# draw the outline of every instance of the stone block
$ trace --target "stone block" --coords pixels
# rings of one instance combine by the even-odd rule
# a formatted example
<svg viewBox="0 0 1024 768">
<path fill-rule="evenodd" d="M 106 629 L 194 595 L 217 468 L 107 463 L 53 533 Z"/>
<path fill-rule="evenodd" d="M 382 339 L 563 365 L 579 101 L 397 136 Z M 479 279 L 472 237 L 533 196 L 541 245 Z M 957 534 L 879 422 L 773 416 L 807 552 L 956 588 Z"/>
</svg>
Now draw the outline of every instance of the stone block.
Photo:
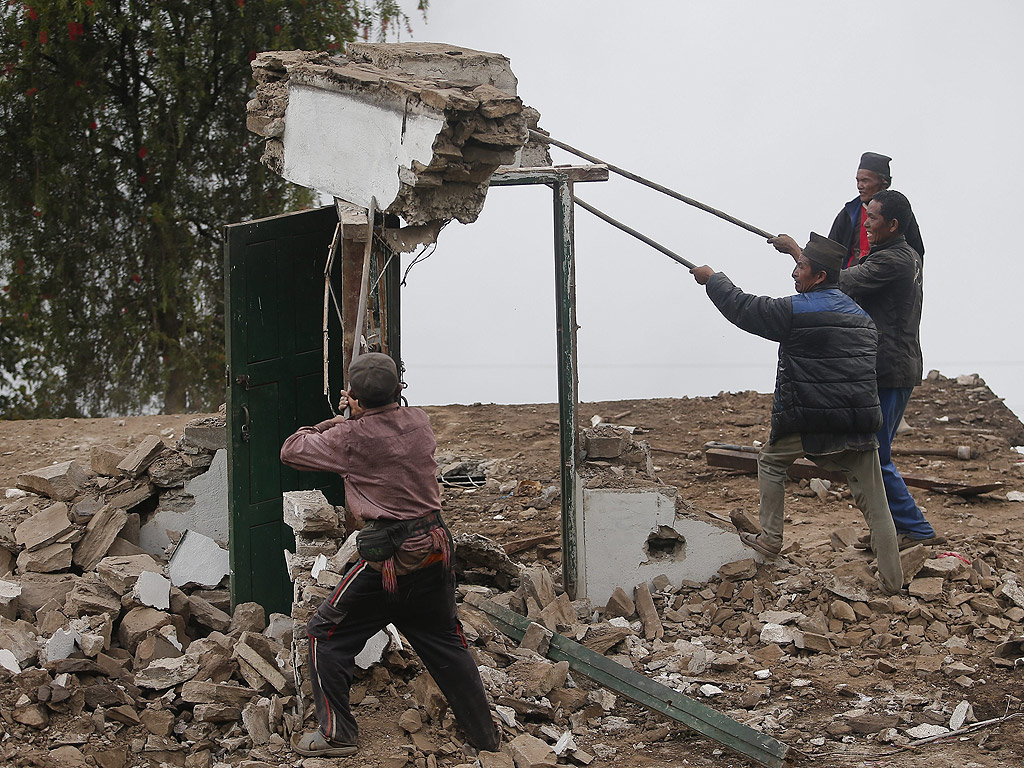
<svg viewBox="0 0 1024 768">
<path fill-rule="evenodd" d="M 539 613 L 537 620 L 550 631 L 558 631 L 560 627 L 573 626 L 577 618 L 574 606 L 566 593 L 562 593 Z"/>
<path fill-rule="evenodd" d="M 261 633 L 267 626 L 264 607 L 258 603 L 248 602 L 236 605 L 232 615 L 228 632 L 233 635 L 246 631 Z"/>
<path fill-rule="evenodd" d="M 90 459 L 92 470 L 98 474 L 109 477 L 115 477 L 119 475 L 118 464 L 125 459 L 128 452 L 109 445 L 100 445 L 90 447 Z"/>
<path fill-rule="evenodd" d="M 557 764 L 558 758 L 551 746 L 545 742 L 524 732 L 508 743 L 507 749 L 513 760 L 516 768 L 549 768 Z"/>
<path fill-rule="evenodd" d="M 569 667 L 566 661 L 554 663 L 539 656 L 533 659 L 526 659 L 518 661 L 508 667 L 505 671 L 516 684 L 522 686 L 527 697 L 538 698 L 546 695 L 553 689 L 565 685 Z"/>
<path fill-rule="evenodd" d="M 528 627 L 520 643 L 520 647 L 526 649 L 531 650 L 541 656 L 546 656 L 549 647 L 553 632 L 545 627 L 535 622 L 531 622 Z"/>
<path fill-rule="evenodd" d="M 199 660 L 193 656 L 186 654 L 178 657 L 169 657 L 154 659 L 145 669 L 135 671 L 134 682 L 137 687 L 155 690 L 165 690 L 191 680 L 199 670 Z"/>
<path fill-rule="evenodd" d="M 19 615 L 35 622 L 37 610 L 52 600 L 57 600 L 62 607 L 68 595 L 72 590 L 79 578 L 70 574 L 41 574 L 30 573 L 16 575 L 7 580 L 19 583 L 22 589 L 19 602 Z"/>
<path fill-rule="evenodd" d="M 85 571 L 92 571 L 106 555 L 110 547 L 127 522 L 127 514 L 123 509 L 113 508 L 108 506 L 93 516 L 86 529 L 86 534 L 74 549 L 73 562 Z"/>
<path fill-rule="evenodd" d="M 52 573 L 66 570 L 71 567 L 72 557 L 72 548 L 70 544 L 64 543 L 54 543 L 39 549 L 22 551 L 17 558 L 17 565 L 20 572 Z"/>
<path fill-rule="evenodd" d="M 664 629 L 662 624 L 647 582 L 642 582 L 636 586 L 634 594 L 636 608 L 644 628 L 645 639 L 651 640 L 664 637 Z"/>
<path fill-rule="evenodd" d="M 238 685 L 225 683 L 219 684 L 207 681 L 197 680 L 192 680 L 182 685 L 181 697 L 184 701 L 195 704 L 213 704 L 220 703 L 240 709 L 253 698 L 259 694 L 256 690 Z"/>
<path fill-rule="evenodd" d="M 718 574 L 721 578 L 736 581 L 752 578 L 756 575 L 757 569 L 756 561 L 752 558 L 746 558 L 741 560 L 725 563 L 718 570 Z"/>
<path fill-rule="evenodd" d="M 37 659 L 39 650 L 37 639 L 38 635 L 34 626 L 23 620 L 12 621 L 0 617 L 0 648 L 10 651 L 16 661 L 23 669 L 34 664 Z"/>
<path fill-rule="evenodd" d="M 247 664 L 280 693 L 285 694 L 289 691 L 289 683 L 282 673 L 276 662 L 274 650 L 270 641 L 262 635 L 249 632 L 243 632 L 233 649 L 232 655 L 238 660 Z"/>
<path fill-rule="evenodd" d="M 628 431 L 606 425 L 599 428 L 585 430 L 583 447 L 588 460 L 603 459 L 615 459 L 622 455 L 628 447 L 631 441 L 631 437 Z"/>
<path fill-rule="evenodd" d="M 266 698 L 258 698 L 250 701 L 242 710 L 241 717 L 244 728 L 255 746 L 261 746 L 267 744 L 270 740 L 271 735 L 270 710 L 270 700 Z"/>
<path fill-rule="evenodd" d="M 192 620 L 201 625 L 217 631 L 227 631 L 231 624 L 231 618 L 226 612 L 222 611 L 203 598 L 194 594 L 188 597 L 189 610 Z"/>
<path fill-rule="evenodd" d="M 22 588 L 21 584 L 11 581 L 0 580 L 0 617 L 14 621 L 17 615 Z"/>
<path fill-rule="evenodd" d="M 60 540 L 72 531 L 74 527 L 70 520 L 67 505 L 63 503 L 57 503 L 52 505 L 43 511 L 33 515 L 17 526 L 14 532 L 15 543 L 25 551 L 29 552 L 46 547 Z"/>
<path fill-rule="evenodd" d="M 934 601 L 940 599 L 943 595 L 943 587 L 945 579 L 941 577 L 928 577 L 924 578 L 915 578 L 910 583 L 908 589 L 910 595 L 926 601 Z"/>
<path fill-rule="evenodd" d="M 604 610 L 605 617 L 609 618 L 616 617 L 631 618 L 637 610 L 633 601 L 622 587 L 616 587 L 613 591 Z"/>
<path fill-rule="evenodd" d="M 297 533 L 309 534 L 314 533 L 324 533 L 336 529 L 339 524 L 338 514 L 334 507 L 318 489 L 308 491 L 288 491 L 283 494 L 283 521 Z"/>
<path fill-rule="evenodd" d="M 147 633 L 137 644 L 133 659 L 133 669 L 142 669 L 148 666 L 152 661 L 162 658 L 174 658 L 183 655 L 183 651 L 159 631 Z"/>
<path fill-rule="evenodd" d="M 93 574 L 74 579 L 74 585 L 67 597 L 65 604 L 64 613 L 70 617 L 77 617 L 104 613 L 116 616 L 121 610 L 121 596 L 99 580 L 98 576 Z"/>
<path fill-rule="evenodd" d="M 147 554 L 122 557 L 105 557 L 97 563 L 96 570 L 99 578 L 113 590 L 122 595 L 128 592 L 135 584 L 143 572 L 158 574 L 162 573 L 162 565 Z"/>
<path fill-rule="evenodd" d="M 157 456 L 166 448 L 160 436 L 154 435 L 148 435 L 141 440 L 138 446 L 130 452 L 117 466 L 117 470 L 131 477 L 136 477 L 144 472 Z"/>
<path fill-rule="evenodd" d="M 82 491 L 88 479 L 88 473 L 76 462 L 72 460 L 48 466 L 19 475 L 15 485 L 20 489 L 60 501 L 68 501 L 72 499 Z"/>
<path fill-rule="evenodd" d="M 227 434 L 226 419 L 221 416 L 195 418 L 184 426 L 182 442 L 186 445 L 210 452 L 226 449 L 227 445 Z"/>
<path fill-rule="evenodd" d="M 147 635 L 158 632 L 161 627 L 173 625 L 173 621 L 170 614 L 147 607 L 141 607 L 130 610 L 122 619 L 118 629 L 118 637 L 121 647 L 133 654 L 139 643 Z"/>
<path fill-rule="evenodd" d="M 633 631 L 625 627 L 619 627 L 605 622 L 588 626 L 581 642 L 584 646 L 597 653 L 604 654 L 609 650 L 627 637 L 633 635 Z"/>
</svg>

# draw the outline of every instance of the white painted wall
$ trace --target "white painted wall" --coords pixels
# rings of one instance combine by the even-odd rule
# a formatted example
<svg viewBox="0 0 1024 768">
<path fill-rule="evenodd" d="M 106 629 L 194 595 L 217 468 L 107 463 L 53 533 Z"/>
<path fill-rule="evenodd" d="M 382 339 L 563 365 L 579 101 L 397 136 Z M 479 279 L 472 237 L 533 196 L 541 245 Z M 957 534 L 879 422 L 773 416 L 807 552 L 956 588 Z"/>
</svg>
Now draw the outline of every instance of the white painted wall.
<svg viewBox="0 0 1024 768">
<path fill-rule="evenodd" d="M 621 587 L 630 595 L 636 585 L 665 573 L 674 585 L 685 579 L 704 582 L 715 575 L 720 567 L 726 563 L 753 557 L 753 552 L 742 545 L 737 535 L 689 518 L 676 518 L 674 500 L 671 495 L 655 491 L 604 489 L 583 489 L 577 498 L 581 500 L 577 523 L 577 597 L 588 597 L 595 607 L 605 605 L 616 587 Z M 644 548 L 649 535 L 661 526 L 673 528 L 685 538 L 685 556 L 674 561 L 649 560 Z"/>
<path fill-rule="evenodd" d="M 433 155 L 432 146 L 444 124 L 443 115 L 405 111 L 402 102 L 383 97 L 374 99 L 355 93 L 340 93 L 299 85 L 291 85 L 285 119 L 283 176 L 290 181 L 363 207 L 368 207 L 371 196 L 376 198 L 378 209 L 386 209 L 397 197 L 399 190 L 399 168 L 410 169 L 413 159 L 429 166 Z"/>
</svg>

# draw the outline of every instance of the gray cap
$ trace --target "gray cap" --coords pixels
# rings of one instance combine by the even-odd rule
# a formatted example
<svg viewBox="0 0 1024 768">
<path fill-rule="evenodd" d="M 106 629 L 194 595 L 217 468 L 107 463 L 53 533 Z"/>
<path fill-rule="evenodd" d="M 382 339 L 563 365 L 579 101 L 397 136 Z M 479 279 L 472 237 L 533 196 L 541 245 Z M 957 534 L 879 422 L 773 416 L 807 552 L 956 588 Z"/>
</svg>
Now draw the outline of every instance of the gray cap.
<svg viewBox="0 0 1024 768">
<path fill-rule="evenodd" d="M 379 353 L 364 353 L 351 363 L 349 369 L 349 390 L 358 400 L 373 403 L 384 403 L 393 400 L 399 388 L 399 378 L 396 365 L 392 358 L 387 355 Z"/>
<path fill-rule="evenodd" d="M 809 241 L 803 249 L 803 255 L 810 261 L 825 268 L 829 273 L 838 274 L 847 254 L 846 249 L 839 243 L 811 231 Z"/>
</svg>

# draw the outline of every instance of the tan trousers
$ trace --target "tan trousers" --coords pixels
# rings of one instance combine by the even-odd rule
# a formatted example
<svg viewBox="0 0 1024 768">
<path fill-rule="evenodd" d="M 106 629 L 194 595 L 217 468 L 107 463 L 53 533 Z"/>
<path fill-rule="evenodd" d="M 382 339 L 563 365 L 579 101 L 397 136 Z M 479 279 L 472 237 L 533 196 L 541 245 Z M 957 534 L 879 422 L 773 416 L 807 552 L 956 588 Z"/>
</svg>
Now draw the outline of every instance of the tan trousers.
<svg viewBox="0 0 1024 768">
<path fill-rule="evenodd" d="M 903 576 L 895 528 L 888 506 L 877 451 L 848 451 L 815 458 L 815 463 L 825 469 L 843 472 L 847 479 L 851 492 L 869 527 L 872 550 L 877 554 L 878 572 L 888 590 L 894 592 L 903 587 Z M 766 545 L 782 547 L 783 539 L 785 487 L 786 472 L 795 460 L 806 456 L 800 435 L 791 434 L 763 447 L 758 457 L 758 477 L 760 496 L 759 516 Z"/>
</svg>

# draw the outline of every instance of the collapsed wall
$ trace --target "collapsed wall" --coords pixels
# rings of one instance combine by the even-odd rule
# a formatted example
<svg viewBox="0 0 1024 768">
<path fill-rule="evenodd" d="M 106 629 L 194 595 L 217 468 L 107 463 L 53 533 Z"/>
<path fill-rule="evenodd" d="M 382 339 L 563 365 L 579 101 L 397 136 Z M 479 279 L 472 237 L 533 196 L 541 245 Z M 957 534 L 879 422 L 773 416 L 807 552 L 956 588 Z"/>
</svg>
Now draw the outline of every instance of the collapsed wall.
<svg viewBox="0 0 1024 768">
<path fill-rule="evenodd" d="M 529 128 L 536 128 L 540 113 L 524 105 L 516 93 L 517 83 L 505 56 L 436 43 L 376 44 L 349 44 L 344 55 L 302 51 L 261 52 L 251 64 L 257 84 L 255 96 L 247 106 L 247 126 L 267 141 L 262 162 L 286 179 L 367 209 L 373 199 L 378 210 L 398 215 L 411 225 L 455 219 L 472 224 L 482 209 L 491 176 L 501 165 L 551 165 L 544 145 L 528 144 Z"/>
</svg>

